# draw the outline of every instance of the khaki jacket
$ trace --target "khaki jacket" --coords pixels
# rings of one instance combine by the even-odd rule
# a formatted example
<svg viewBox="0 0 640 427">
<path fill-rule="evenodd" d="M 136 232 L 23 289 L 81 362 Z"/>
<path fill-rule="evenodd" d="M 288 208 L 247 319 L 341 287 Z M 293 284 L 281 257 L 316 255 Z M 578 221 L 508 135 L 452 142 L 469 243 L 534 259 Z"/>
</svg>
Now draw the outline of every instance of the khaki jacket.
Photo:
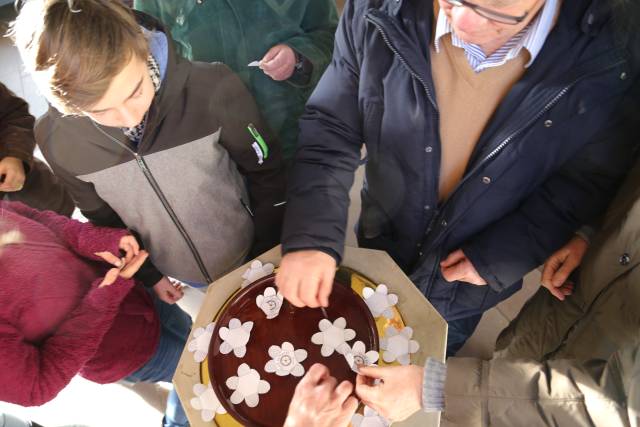
<svg viewBox="0 0 640 427">
<path fill-rule="evenodd" d="M 593 242 L 583 261 L 573 296 L 562 302 L 554 298 L 543 288 L 527 303 L 520 314 L 498 338 L 496 355 L 492 361 L 458 358 L 449 359 L 446 392 L 446 408 L 442 425 L 471 426 L 640 426 L 640 353 L 638 349 L 640 332 L 640 170 L 638 163 L 609 209 L 600 232 Z"/>
</svg>

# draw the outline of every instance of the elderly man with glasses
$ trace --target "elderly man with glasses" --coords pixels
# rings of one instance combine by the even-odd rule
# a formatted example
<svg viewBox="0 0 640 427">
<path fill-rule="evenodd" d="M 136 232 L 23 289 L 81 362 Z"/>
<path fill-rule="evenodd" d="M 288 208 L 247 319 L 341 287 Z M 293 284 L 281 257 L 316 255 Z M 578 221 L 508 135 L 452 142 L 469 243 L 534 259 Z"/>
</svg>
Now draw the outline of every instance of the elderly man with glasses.
<svg viewBox="0 0 640 427">
<path fill-rule="evenodd" d="M 599 218 L 636 155 L 638 44 L 625 22 L 637 2 L 626 0 L 437 0 L 352 0 L 347 3 L 337 33 L 333 60 L 312 96 L 300 124 L 299 147 L 291 176 L 283 239 L 284 257 L 276 281 L 285 298 L 299 306 L 326 306 L 331 290 L 335 268 L 342 256 L 349 201 L 348 193 L 361 160 L 361 145 L 366 145 L 366 178 L 362 194 L 362 209 L 357 232 L 360 246 L 387 251 L 449 323 L 448 354 L 455 354 L 474 330 L 484 312 L 521 289 L 522 277 L 540 264 L 583 226 Z"/>
</svg>

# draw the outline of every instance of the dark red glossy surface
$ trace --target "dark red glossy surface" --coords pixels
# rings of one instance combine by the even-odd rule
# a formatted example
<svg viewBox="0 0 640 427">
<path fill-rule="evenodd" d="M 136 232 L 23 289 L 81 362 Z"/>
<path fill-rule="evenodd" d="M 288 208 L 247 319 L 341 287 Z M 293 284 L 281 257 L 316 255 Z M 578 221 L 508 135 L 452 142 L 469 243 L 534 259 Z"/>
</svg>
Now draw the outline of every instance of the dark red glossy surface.
<svg viewBox="0 0 640 427">
<path fill-rule="evenodd" d="M 305 349 L 308 353 L 307 359 L 302 363 L 306 372 L 316 361 L 329 367 L 331 373 L 339 381 L 348 380 L 355 383 L 355 373 L 351 371 L 343 355 L 336 353 L 326 359 L 320 353 L 321 347 L 311 342 L 312 335 L 319 331 L 318 324 L 324 317 L 320 309 L 303 308 L 299 309 L 291 305 L 285 300 L 279 316 L 268 321 L 265 314 L 256 306 L 256 297 L 264 292 L 267 287 L 275 287 L 273 275 L 256 282 L 240 292 L 231 300 L 217 322 L 209 350 L 209 366 L 210 378 L 214 391 L 227 411 L 238 421 L 247 426 L 266 427 L 282 427 L 295 387 L 302 377 L 286 376 L 282 377 L 266 372 L 264 368 L 269 359 L 268 350 L 271 345 L 280 345 L 287 340 L 297 349 Z M 379 341 L 374 319 L 361 297 L 348 286 L 336 282 L 330 298 L 330 306 L 326 309 L 330 322 L 342 316 L 347 320 L 347 327 L 356 331 L 356 338 L 348 343 L 351 345 L 358 340 L 365 342 L 367 349 L 379 350 Z M 237 369 L 244 362 L 260 373 L 261 378 L 269 382 L 272 389 L 266 394 L 260 395 L 260 404 L 254 408 L 250 408 L 243 402 L 235 406 L 229 400 L 233 391 L 226 386 L 226 379 L 237 374 Z M 247 353 L 241 360 L 232 353 L 226 355 L 220 354 L 219 347 L 222 342 L 218 332 L 220 327 L 227 326 L 232 318 L 237 318 L 243 322 L 253 321 L 254 325 L 247 346 Z"/>
</svg>

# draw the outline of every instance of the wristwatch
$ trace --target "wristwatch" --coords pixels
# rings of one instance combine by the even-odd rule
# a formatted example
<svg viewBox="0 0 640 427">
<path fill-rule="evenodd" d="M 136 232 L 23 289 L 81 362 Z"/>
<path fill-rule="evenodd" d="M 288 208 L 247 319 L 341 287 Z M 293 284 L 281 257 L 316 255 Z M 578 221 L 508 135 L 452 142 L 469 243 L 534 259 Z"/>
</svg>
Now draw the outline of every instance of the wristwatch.
<svg viewBox="0 0 640 427">
<path fill-rule="evenodd" d="M 295 50 L 294 51 L 294 52 L 296 60 L 295 66 L 294 66 L 296 71 L 302 71 L 304 66 L 305 59 L 300 53 Z"/>
</svg>

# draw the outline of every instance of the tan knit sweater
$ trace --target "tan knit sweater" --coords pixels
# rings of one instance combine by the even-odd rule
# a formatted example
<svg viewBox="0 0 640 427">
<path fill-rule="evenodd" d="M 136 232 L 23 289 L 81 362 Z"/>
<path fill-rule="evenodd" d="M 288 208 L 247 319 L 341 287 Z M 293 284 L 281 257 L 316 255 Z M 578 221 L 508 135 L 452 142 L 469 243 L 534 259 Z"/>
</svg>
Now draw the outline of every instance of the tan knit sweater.
<svg viewBox="0 0 640 427">
<path fill-rule="evenodd" d="M 501 66 L 487 69 L 479 73 L 475 73 L 468 63 L 464 50 L 453 46 L 450 34 L 440 38 L 440 53 L 435 52 L 435 47 L 431 44 L 431 65 L 440 117 L 441 159 L 439 194 L 441 200 L 445 200 L 451 193 L 463 177 L 471 155 L 484 129 L 498 106 L 514 84 L 521 78 L 525 71 L 525 65 L 531 56 L 524 48 L 519 56 Z"/>
</svg>

